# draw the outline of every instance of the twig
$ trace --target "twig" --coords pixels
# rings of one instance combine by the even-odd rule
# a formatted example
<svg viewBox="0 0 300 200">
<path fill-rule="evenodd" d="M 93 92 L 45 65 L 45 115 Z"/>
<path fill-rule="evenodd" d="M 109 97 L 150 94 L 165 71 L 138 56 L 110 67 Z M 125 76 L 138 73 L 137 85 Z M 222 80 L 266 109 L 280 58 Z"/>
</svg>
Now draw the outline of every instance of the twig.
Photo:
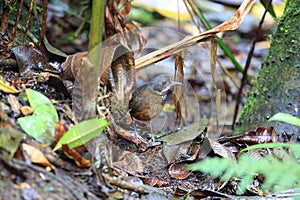
<svg viewBox="0 0 300 200">
<path fill-rule="evenodd" d="M 115 177 L 111 177 L 107 175 L 103 174 L 102 174 L 103 176 L 110 184 L 120 187 L 124 189 L 126 189 L 136 192 L 136 193 L 144 195 L 148 193 L 145 190 L 145 188 L 136 186 L 136 185 L 129 183 L 123 180 L 121 180 Z"/>
<path fill-rule="evenodd" d="M 8 25 L 9 11 L 9 10 L 8 6 L 4 3 L 3 4 L 3 8 L 2 15 L 1 24 L 0 31 L 1 33 L 5 33 Z"/>
<path fill-rule="evenodd" d="M 30 7 L 29 6 L 28 16 L 25 27 L 25 32 L 23 40 L 24 44 L 26 40 L 26 36 L 28 36 L 26 34 L 28 30 L 29 26 L 30 18 L 31 18 L 31 14 L 33 6 L 34 0 L 31 0 Z"/>
<path fill-rule="evenodd" d="M 43 7 L 42 20 L 42 24 L 40 36 L 40 46 L 42 50 L 42 46 L 44 39 L 46 31 L 46 24 L 47 14 L 48 4 L 48 0 L 43 0 Z"/>
<path fill-rule="evenodd" d="M 25 34 L 30 38 L 32 42 L 36 45 L 38 44 L 38 40 L 31 32 L 27 31 Z M 24 29 L 26 28 L 21 25 L 19 23 L 17 26 L 17 30 L 18 29 L 22 31 L 26 30 Z M 11 25 L 14 25 L 14 22 L 10 20 L 7 22 Z"/>
<path fill-rule="evenodd" d="M 15 38 L 16 33 L 19 22 L 19 19 L 20 17 L 23 4 L 23 0 L 21 0 L 18 11 L 16 20 L 15 21 L 14 26 L 12 32 L 12 40 L 16 39 Z"/>
</svg>

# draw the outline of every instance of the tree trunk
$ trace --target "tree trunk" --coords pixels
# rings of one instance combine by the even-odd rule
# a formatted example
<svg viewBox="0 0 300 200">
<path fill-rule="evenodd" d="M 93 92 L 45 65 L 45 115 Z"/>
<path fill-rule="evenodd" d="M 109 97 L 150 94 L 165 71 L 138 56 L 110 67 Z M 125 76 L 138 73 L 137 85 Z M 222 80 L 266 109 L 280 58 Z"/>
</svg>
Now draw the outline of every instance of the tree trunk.
<svg viewBox="0 0 300 200">
<path fill-rule="evenodd" d="M 271 46 L 267 57 L 263 63 L 257 79 L 250 93 L 246 104 L 242 112 L 238 125 L 236 126 L 235 133 L 239 134 L 251 129 L 255 129 L 259 126 L 274 126 L 277 133 L 280 134 L 285 133 L 290 134 L 294 134 L 293 141 L 299 141 L 300 133 L 300 127 L 280 122 L 267 122 L 267 118 L 279 112 L 288 113 L 298 117 L 300 117 L 300 105 L 300 37 L 300 0 L 288 0 L 286 4 L 285 10 L 283 15 L 279 21 L 277 31 L 271 36 Z"/>
</svg>

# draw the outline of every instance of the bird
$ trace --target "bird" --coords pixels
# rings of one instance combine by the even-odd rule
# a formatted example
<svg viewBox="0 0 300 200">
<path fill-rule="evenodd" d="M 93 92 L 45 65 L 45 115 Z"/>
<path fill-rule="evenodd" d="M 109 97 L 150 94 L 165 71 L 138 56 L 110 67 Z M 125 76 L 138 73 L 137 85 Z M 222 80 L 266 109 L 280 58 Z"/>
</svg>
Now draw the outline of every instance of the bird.
<svg viewBox="0 0 300 200">
<path fill-rule="evenodd" d="M 131 98 L 129 102 L 129 114 L 134 118 L 138 120 L 145 121 L 149 121 L 155 118 L 162 110 L 164 106 L 167 96 L 169 90 L 176 86 L 182 85 L 182 83 L 178 82 L 172 80 L 170 76 L 164 75 L 158 75 L 152 79 L 152 81 L 137 88 L 133 92 Z"/>
</svg>

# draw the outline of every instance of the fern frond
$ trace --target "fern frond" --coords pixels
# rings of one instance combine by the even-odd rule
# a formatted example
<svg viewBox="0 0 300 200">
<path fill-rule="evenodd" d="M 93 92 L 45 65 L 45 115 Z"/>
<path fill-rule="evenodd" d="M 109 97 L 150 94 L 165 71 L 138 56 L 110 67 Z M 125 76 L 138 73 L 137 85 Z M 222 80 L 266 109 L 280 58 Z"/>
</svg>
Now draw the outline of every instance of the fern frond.
<svg viewBox="0 0 300 200">
<path fill-rule="evenodd" d="M 245 154 L 241 155 L 237 163 L 235 163 L 229 159 L 216 157 L 203 159 L 204 160 L 194 164 L 188 165 L 187 169 L 195 171 L 199 171 L 210 174 L 214 178 L 221 176 L 221 180 L 227 180 L 233 177 L 236 177 L 242 180 L 239 186 L 242 192 L 245 192 L 247 187 L 253 179 L 257 174 L 263 174 L 265 177 L 264 183 L 262 185 L 262 189 L 273 190 L 273 192 L 278 192 L 286 189 L 299 187 L 300 183 L 300 164 L 297 157 L 299 156 L 298 152 L 299 148 L 295 148 L 291 148 L 290 156 L 288 156 L 283 162 L 274 156 L 272 155 L 268 155 L 259 160 L 250 156 L 251 155 Z M 293 153 L 293 149 L 297 151 Z M 298 155 L 294 157 L 293 155 Z"/>
</svg>

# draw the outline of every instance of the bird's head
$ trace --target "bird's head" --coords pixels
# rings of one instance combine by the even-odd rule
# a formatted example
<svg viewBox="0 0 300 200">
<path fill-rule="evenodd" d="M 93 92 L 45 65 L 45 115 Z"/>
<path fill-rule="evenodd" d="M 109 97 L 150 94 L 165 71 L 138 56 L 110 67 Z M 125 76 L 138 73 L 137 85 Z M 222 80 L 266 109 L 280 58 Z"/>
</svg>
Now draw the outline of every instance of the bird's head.
<svg viewBox="0 0 300 200">
<path fill-rule="evenodd" d="M 173 81 L 171 77 L 166 75 L 158 75 L 152 80 L 150 84 L 153 89 L 153 93 L 154 92 L 162 96 L 162 95 L 166 95 L 168 91 L 169 90 L 175 86 L 182 85 L 182 83 L 174 81 Z"/>
</svg>

